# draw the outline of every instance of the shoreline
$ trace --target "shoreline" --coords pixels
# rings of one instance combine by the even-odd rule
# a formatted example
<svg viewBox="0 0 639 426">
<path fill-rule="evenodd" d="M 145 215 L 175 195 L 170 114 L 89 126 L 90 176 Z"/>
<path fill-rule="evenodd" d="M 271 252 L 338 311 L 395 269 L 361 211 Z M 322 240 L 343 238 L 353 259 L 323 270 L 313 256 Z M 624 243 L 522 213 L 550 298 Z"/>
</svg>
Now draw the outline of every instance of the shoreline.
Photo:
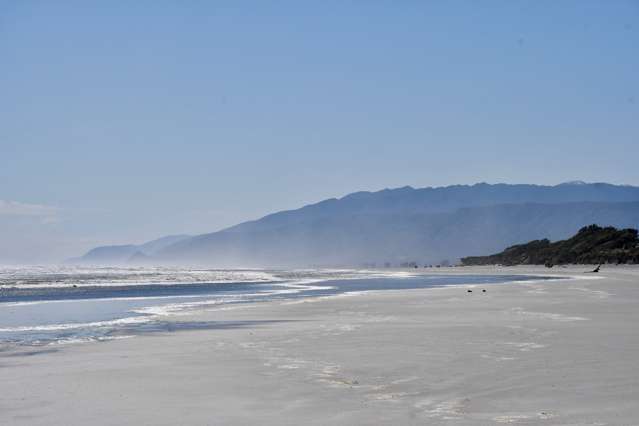
<svg viewBox="0 0 639 426">
<path fill-rule="evenodd" d="M 27 300 L 21 294 L 25 289 L 13 290 L 15 301 L 0 303 L 0 348 L 10 344 L 17 346 L 40 346 L 108 340 L 121 337 L 125 333 L 132 338 L 149 330 L 170 329 L 173 316 L 195 315 L 199 312 L 222 307 L 320 297 L 347 293 L 351 295 L 410 289 L 500 284 L 510 282 L 529 282 L 562 278 L 558 276 L 519 274 L 459 274 L 452 271 L 437 274 L 426 271 L 394 271 L 390 272 L 358 271 L 348 271 L 339 277 L 314 270 L 315 278 L 298 279 L 263 283 L 201 283 L 195 288 L 190 284 L 185 286 L 179 283 L 157 285 L 133 283 L 127 286 L 114 288 L 110 283 L 104 287 L 98 287 L 92 283 L 78 288 L 62 289 L 56 284 L 50 289 L 40 290 L 34 295 L 30 287 L 26 288 Z M 107 316 L 90 314 L 94 311 L 107 312 Z M 99 291 L 90 293 L 85 293 L 85 287 Z M 169 288 L 171 295 L 166 295 L 165 288 Z M 63 303 L 57 308 L 49 305 Z M 202 292 L 202 288 L 208 289 L 208 293 Z M 292 274 L 286 270 L 283 274 Z"/>
<path fill-rule="evenodd" d="M 639 415 L 639 365 L 636 359 L 639 341 L 635 328 L 639 318 L 639 266 L 606 267 L 593 279 L 584 279 L 583 265 L 551 271 L 542 267 L 487 268 L 481 267 L 448 268 L 440 273 L 455 275 L 468 268 L 468 273 L 575 276 L 579 279 L 506 283 L 488 286 L 488 293 L 467 293 L 463 288 L 479 284 L 408 290 L 386 290 L 254 303 L 195 312 L 170 318 L 176 331 L 143 333 L 135 338 L 92 343 L 23 348 L 0 352 L 0 371 L 6 391 L 0 397 L 0 423 L 11 424 L 177 424 L 461 424 L 632 424 Z M 197 328 L 179 328 L 188 324 Z"/>
</svg>

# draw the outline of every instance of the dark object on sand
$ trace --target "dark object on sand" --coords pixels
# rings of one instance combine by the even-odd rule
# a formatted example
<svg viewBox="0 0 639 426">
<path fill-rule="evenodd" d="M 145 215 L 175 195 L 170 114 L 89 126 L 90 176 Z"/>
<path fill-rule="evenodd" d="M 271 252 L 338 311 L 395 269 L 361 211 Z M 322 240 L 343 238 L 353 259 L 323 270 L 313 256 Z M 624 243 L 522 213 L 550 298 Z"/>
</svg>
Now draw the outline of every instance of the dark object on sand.
<svg viewBox="0 0 639 426">
<path fill-rule="evenodd" d="M 547 268 L 551 268 L 555 265 L 553 263 L 549 261 L 550 262 L 546 262 L 544 266 Z"/>
<path fill-rule="evenodd" d="M 486 293 L 486 289 L 482 289 L 482 292 L 485 293 Z"/>
<path fill-rule="evenodd" d="M 472 293 L 472 291 L 473 290 L 469 289 L 468 288 L 467 293 Z"/>
<path fill-rule="evenodd" d="M 595 269 L 590 272 L 594 273 L 598 273 L 600 270 L 601 264 L 599 264 Z"/>
</svg>

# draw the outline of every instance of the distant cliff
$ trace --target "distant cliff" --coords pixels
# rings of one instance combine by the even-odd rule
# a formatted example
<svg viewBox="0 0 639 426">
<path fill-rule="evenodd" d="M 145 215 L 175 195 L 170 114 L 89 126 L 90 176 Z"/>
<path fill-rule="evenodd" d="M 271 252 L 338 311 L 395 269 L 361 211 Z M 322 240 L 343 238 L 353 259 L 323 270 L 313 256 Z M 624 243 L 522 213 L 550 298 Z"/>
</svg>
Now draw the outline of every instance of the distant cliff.
<svg viewBox="0 0 639 426">
<path fill-rule="evenodd" d="M 290 267 L 382 265 L 387 264 L 456 262 L 460 257 L 493 253 L 520 242 L 544 238 L 555 240 L 568 238 L 582 227 L 593 223 L 620 228 L 639 228 L 639 187 L 598 183 L 571 182 L 554 186 L 518 184 L 478 184 L 416 189 L 407 187 L 370 192 L 356 192 L 340 198 L 329 199 L 294 210 L 277 212 L 253 221 L 246 222 L 212 233 L 183 238 L 150 251 L 130 246 L 103 249 L 88 253 L 81 261 L 95 263 L 136 262 L 157 264 L 198 265 L 210 267 Z M 147 256 L 133 256 L 138 251 Z"/>
<path fill-rule="evenodd" d="M 110 265 L 124 265 L 128 264 L 135 265 L 140 264 L 153 263 L 153 256 L 161 250 L 180 241 L 191 237 L 188 235 L 170 235 L 139 245 L 118 245 L 97 247 L 92 249 L 82 256 L 77 258 L 69 259 L 66 263 L 79 264 Z"/>
<path fill-rule="evenodd" d="M 601 227 L 593 224 L 580 229 L 576 235 L 568 239 L 552 243 L 547 239 L 532 241 L 528 243 L 509 247 L 500 253 L 488 256 L 481 256 L 465 257 L 461 259 L 463 265 L 477 265 L 498 264 L 509 265 L 532 264 L 544 264 L 548 266 L 559 264 L 639 263 L 639 244 L 638 231 L 634 229 L 625 229 L 619 230 L 613 227 Z"/>
</svg>

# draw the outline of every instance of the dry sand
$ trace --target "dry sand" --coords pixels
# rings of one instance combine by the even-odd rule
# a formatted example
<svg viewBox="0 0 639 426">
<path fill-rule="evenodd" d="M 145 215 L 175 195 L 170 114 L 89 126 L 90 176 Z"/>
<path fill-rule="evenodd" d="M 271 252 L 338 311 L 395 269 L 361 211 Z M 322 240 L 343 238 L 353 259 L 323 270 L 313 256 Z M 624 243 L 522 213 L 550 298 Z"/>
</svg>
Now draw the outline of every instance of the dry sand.
<svg viewBox="0 0 639 426">
<path fill-rule="evenodd" d="M 548 273 L 596 278 L 484 286 L 488 293 L 459 287 L 427 290 L 392 291 L 291 302 L 272 302 L 174 317 L 172 321 L 199 323 L 203 329 L 154 334 L 107 342 L 0 351 L 0 424 L 58 425 L 181 424 L 365 425 L 434 424 L 471 425 L 511 424 L 570 425 L 639 425 L 639 267 L 604 267 L 601 274 L 581 274 L 586 268 L 452 268 L 441 273 Z"/>
</svg>

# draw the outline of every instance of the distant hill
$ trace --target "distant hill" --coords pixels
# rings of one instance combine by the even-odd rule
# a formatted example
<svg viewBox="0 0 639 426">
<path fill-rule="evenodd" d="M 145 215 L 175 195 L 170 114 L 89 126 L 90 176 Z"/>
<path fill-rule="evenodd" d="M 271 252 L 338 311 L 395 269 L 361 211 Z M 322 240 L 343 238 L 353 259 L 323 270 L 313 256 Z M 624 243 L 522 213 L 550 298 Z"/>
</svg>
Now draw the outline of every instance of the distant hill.
<svg viewBox="0 0 639 426">
<path fill-rule="evenodd" d="M 639 187 L 574 182 L 555 186 L 490 184 L 460 185 L 438 188 L 415 189 L 408 187 L 371 192 L 357 192 L 338 199 L 330 199 L 295 210 L 280 212 L 217 232 L 198 236 L 176 243 L 159 252 L 158 256 L 164 261 L 210 264 L 229 267 L 240 266 L 268 267 L 275 266 L 343 266 L 389 262 L 393 264 L 412 261 L 434 263 L 447 259 L 453 261 L 465 256 L 500 250 L 515 243 L 548 236 L 553 239 L 567 238 L 583 226 L 594 223 L 624 227 L 639 227 Z"/>
<path fill-rule="evenodd" d="M 465 257 L 460 260 L 465 265 L 477 265 L 498 264 L 509 265 L 532 264 L 545 264 L 549 266 L 561 264 L 639 263 L 639 241 L 637 229 L 625 229 L 619 230 L 613 227 L 600 227 L 594 224 L 580 229 L 576 235 L 568 239 L 552 243 L 547 239 L 532 241 L 528 243 L 512 246 L 500 253 L 488 256 Z"/>
<path fill-rule="evenodd" d="M 594 223 L 604 226 L 639 227 L 639 187 L 594 183 L 570 182 L 554 186 L 494 184 L 457 185 L 445 187 L 416 189 L 408 187 L 370 192 L 356 192 L 337 199 L 329 199 L 293 210 L 279 212 L 216 232 L 181 239 L 149 253 L 142 252 L 155 263 L 201 265 L 217 267 L 263 267 L 354 266 L 374 263 L 380 266 L 387 262 L 395 265 L 403 262 L 436 263 L 446 259 L 453 262 L 462 257 L 494 252 L 517 243 L 546 237 L 552 240 L 567 238 L 584 226 Z M 124 245 L 122 258 L 129 258 L 136 252 Z"/>
<path fill-rule="evenodd" d="M 444 260 L 457 261 L 461 256 L 495 252 L 516 243 L 549 236 L 554 239 L 566 238 L 582 227 L 593 222 L 624 227 L 639 226 L 639 203 L 585 203 L 556 204 L 511 204 L 476 207 L 467 207 L 444 213 L 414 213 L 331 215 L 310 219 L 292 218 L 290 223 L 275 226 L 250 224 L 249 229 L 237 228 L 191 238 L 172 245 L 159 252 L 162 259 L 179 263 L 213 264 L 228 267 L 251 266 L 258 267 L 281 266 L 345 266 L 372 263 L 379 265 L 389 262 L 396 265 L 403 262 L 438 263 Z"/>
<path fill-rule="evenodd" d="M 74 259 L 69 259 L 68 263 L 77 263 L 106 265 L 139 264 L 147 263 L 152 261 L 152 256 L 156 255 L 159 251 L 173 244 L 191 237 L 188 235 L 170 235 L 139 245 L 123 245 L 103 246 L 92 249 L 82 256 Z"/>
</svg>

